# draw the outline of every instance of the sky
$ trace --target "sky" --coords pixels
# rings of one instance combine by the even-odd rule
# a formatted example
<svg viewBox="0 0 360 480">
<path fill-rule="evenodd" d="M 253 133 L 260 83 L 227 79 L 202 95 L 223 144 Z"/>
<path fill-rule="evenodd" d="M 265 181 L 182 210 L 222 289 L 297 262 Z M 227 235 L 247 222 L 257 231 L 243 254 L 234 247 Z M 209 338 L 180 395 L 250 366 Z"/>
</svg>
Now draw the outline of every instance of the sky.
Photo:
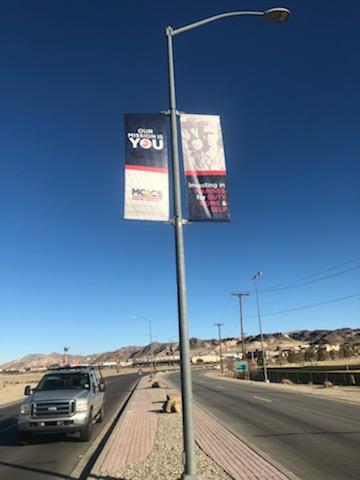
<svg viewBox="0 0 360 480">
<path fill-rule="evenodd" d="M 34 352 L 59 352 L 68 344 L 71 353 L 87 354 L 148 343 L 148 323 L 141 316 L 152 319 L 154 339 L 161 341 L 175 340 L 178 332 L 173 226 L 159 222 L 129 221 L 123 220 L 124 146 L 123 113 L 156 113 L 168 109 L 165 26 L 179 27 L 218 13 L 249 8 L 262 10 L 279 5 L 265 0 L 136 1 L 96 0 L 2 0 L 0 20 L 0 163 L 1 167 L 0 304 L 0 363 Z M 186 269 L 190 336 L 213 338 L 218 334 L 214 322 L 223 322 L 223 336 L 239 336 L 239 304 L 230 292 L 253 291 L 244 301 L 245 331 L 249 334 L 259 333 L 252 275 L 264 271 L 258 285 L 264 332 L 359 327 L 360 287 L 360 213 L 359 162 L 360 60 L 358 56 L 360 3 L 356 0 L 346 0 L 346 10 L 339 12 L 339 5 L 325 0 L 309 3 L 290 0 L 282 3 L 293 11 L 287 24 L 273 25 L 258 17 L 226 19 L 177 36 L 174 41 L 178 109 L 188 113 L 221 115 L 228 175 L 231 223 L 193 223 L 185 226 Z M 277 313 L 321 303 L 313 308 Z M 271 287 L 293 286 L 275 292 Z"/>
</svg>

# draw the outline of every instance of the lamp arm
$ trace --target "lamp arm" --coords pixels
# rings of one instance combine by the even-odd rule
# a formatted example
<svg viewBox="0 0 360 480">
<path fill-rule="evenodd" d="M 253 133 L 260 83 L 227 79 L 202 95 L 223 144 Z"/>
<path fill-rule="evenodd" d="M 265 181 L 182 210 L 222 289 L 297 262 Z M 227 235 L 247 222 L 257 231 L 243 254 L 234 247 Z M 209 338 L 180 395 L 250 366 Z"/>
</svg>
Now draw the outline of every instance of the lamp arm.
<svg viewBox="0 0 360 480">
<path fill-rule="evenodd" d="M 188 31 L 206 24 L 219 20 L 230 17 L 239 16 L 264 16 L 265 13 L 262 11 L 233 11 L 235 12 L 230 12 L 216 15 L 216 16 L 209 17 L 204 19 L 184 26 L 176 29 L 173 29 L 171 26 L 167 27 L 166 32 L 172 36 Z"/>
</svg>

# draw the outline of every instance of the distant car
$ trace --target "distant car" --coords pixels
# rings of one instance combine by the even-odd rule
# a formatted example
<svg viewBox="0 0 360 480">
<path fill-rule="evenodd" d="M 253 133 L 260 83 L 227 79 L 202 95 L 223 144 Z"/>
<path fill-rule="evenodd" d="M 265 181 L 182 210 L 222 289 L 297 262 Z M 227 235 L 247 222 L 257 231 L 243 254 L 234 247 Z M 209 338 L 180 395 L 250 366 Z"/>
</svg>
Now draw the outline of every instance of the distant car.
<svg viewBox="0 0 360 480">
<path fill-rule="evenodd" d="M 92 436 L 93 423 L 96 421 L 101 422 L 104 416 L 104 398 L 105 384 L 103 380 L 99 379 L 94 369 L 90 368 L 70 368 L 68 369 L 60 369 L 49 372 L 45 375 L 33 391 L 29 385 L 25 387 L 25 393 L 28 397 L 21 405 L 17 423 L 19 440 L 25 442 L 31 441 L 33 434 L 79 432 L 81 441 L 89 441 Z"/>
</svg>

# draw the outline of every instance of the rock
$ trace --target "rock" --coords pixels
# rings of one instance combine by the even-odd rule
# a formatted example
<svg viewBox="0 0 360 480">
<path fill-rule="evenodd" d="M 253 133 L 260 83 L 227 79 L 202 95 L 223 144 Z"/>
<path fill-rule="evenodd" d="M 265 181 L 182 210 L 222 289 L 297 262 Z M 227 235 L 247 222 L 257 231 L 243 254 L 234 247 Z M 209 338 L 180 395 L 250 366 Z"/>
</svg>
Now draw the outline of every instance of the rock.
<svg viewBox="0 0 360 480">
<path fill-rule="evenodd" d="M 333 388 L 334 386 L 332 382 L 327 380 L 325 382 L 324 380 L 323 387 L 326 388 Z"/>
<path fill-rule="evenodd" d="M 180 400 L 176 400 L 172 402 L 171 407 L 171 413 L 181 413 L 181 404 Z"/>
<path fill-rule="evenodd" d="M 180 413 L 181 411 L 181 401 L 179 396 L 177 395 L 169 395 L 169 393 L 166 397 L 166 400 L 163 405 L 163 411 L 166 413 Z"/>
</svg>

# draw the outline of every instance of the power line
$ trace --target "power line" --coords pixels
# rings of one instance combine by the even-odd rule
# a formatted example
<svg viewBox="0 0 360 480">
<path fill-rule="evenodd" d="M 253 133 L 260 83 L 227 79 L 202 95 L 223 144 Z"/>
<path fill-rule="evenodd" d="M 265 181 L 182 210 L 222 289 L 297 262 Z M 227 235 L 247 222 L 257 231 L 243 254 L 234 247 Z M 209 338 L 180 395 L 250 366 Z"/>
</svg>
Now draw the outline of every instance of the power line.
<svg viewBox="0 0 360 480">
<path fill-rule="evenodd" d="M 298 311 L 313 308 L 319 306 L 349 299 L 354 298 L 360 296 L 360 292 L 355 294 L 347 296 L 337 298 L 322 302 L 304 306 L 294 308 L 280 311 L 276 312 L 262 314 L 262 316 L 271 316 L 286 313 Z M 247 316 L 246 318 L 257 318 L 257 315 Z"/>
<path fill-rule="evenodd" d="M 352 259 L 342 263 L 335 266 L 329 267 L 328 269 L 302 277 L 296 280 L 289 281 L 284 283 L 278 284 L 273 285 L 262 290 L 264 292 L 270 289 L 272 289 L 284 287 L 291 284 L 301 282 L 301 281 L 321 275 L 337 269 L 343 266 L 347 265 L 356 261 L 360 260 L 360 257 L 354 257 Z"/>
<path fill-rule="evenodd" d="M 263 293 L 268 293 L 283 290 L 295 288 L 303 286 L 314 283 L 341 275 L 355 270 L 360 269 L 360 265 L 356 266 L 348 269 L 335 273 L 316 279 L 301 283 L 275 288 L 269 287 L 260 291 Z"/>
</svg>

